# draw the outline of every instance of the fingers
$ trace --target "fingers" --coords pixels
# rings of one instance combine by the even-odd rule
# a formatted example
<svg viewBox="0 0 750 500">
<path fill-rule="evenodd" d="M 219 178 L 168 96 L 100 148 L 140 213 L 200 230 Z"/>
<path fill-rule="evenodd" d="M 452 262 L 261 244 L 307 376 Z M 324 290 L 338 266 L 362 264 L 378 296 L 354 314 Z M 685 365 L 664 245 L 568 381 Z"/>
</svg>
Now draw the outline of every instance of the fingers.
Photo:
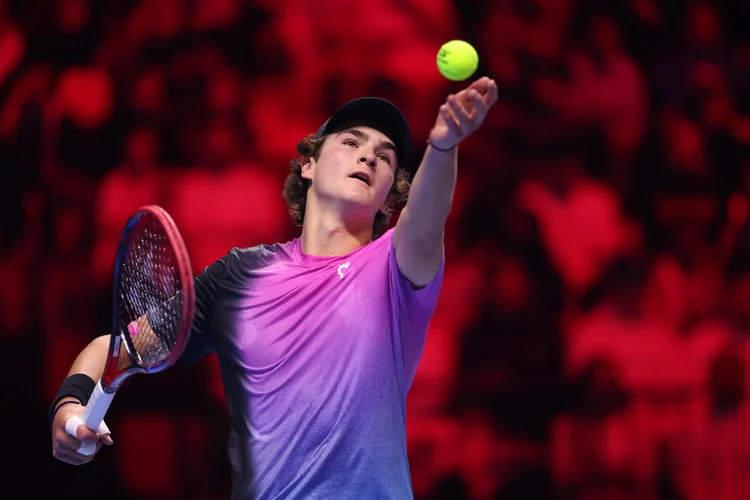
<svg viewBox="0 0 750 500">
<path fill-rule="evenodd" d="M 483 97 L 474 89 L 471 88 L 457 95 L 450 95 L 447 100 L 448 105 L 452 115 L 458 128 L 462 132 L 462 136 L 477 128 L 486 115 L 487 109 L 487 105 Z"/>
<path fill-rule="evenodd" d="M 74 465 L 81 465 L 91 461 L 102 445 L 112 446 L 113 442 L 109 430 L 104 422 L 101 423 L 97 433 L 84 426 L 79 416 L 75 415 L 66 420 L 64 425 L 56 427 L 53 439 L 53 456 L 62 461 Z"/>
<path fill-rule="evenodd" d="M 446 101 L 439 109 L 439 116 L 435 127 L 431 132 L 431 140 L 442 145 L 455 145 L 472 133 L 482 124 L 489 110 L 498 101 L 498 89 L 495 81 L 487 77 L 482 77 L 460 92 L 448 96 Z"/>
<path fill-rule="evenodd" d="M 486 101 L 491 105 L 495 102 L 490 100 L 490 96 L 497 96 L 497 83 L 492 79 L 485 76 L 471 83 L 469 86 L 458 93 L 459 96 L 468 95 L 471 90 L 477 91 L 480 95 L 484 96 Z"/>
<path fill-rule="evenodd" d="M 90 462 L 93 458 L 96 452 L 100 446 L 97 439 L 91 440 L 82 440 L 69 436 L 65 433 L 60 433 L 65 437 L 61 438 L 57 438 L 53 444 L 53 456 L 59 460 L 74 465 L 81 465 Z M 86 454 L 80 452 L 81 448 L 86 448 L 88 446 L 93 452 Z"/>
<path fill-rule="evenodd" d="M 99 426 L 97 433 L 98 436 L 102 436 L 106 434 L 110 434 L 111 432 L 108 427 L 104 421 L 102 421 Z"/>
<path fill-rule="evenodd" d="M 82 441 L 80 446 L 78 449 L 78 453 L 85 456 L 91 456 L 95 454 L 100 446 L 97 439 L 97 441 Z"/>
<path fill-rule="evenodd" d="M 449 103 L 445 103 L 439 107 L 439 113 L 448 129 L 450 134 L 454 135 L 457 137 L 461 137 L 461 129 Z"/>
<path fill-rule="evenodd" d="M 495 81 L 487 77 L 482 77 L 467 88 L 460 92 L 456 96 L 456 100 L 466 112 L 465 114 L 459 112 L 455 112 L 456 116 L 460 118 L 467 118 L 466 123 L 470 124 L 473 128 L 477 128 L 483 121 L 488 111 L 498 101 L 498 89 Z"/>
<path fill-rule="evenodd" d="M 496 83 L 494 80 L 490 80 L 490 84 L 487 92 L 485 96 L 485 101 L 488 106 L 488 108 L 495 104 L 498 100 L 499 95 L 498 94 L 498 88 Z"/>
<path fill-rule="evenodd" d="M 465 125 L 472 123 L 475 115 L 474 110 L 469 110 L 464 102 L 457 97 L 459 96 L 450 95 L 447 100 L 447 102 L 453 115 L 456 119 L 459 128 L 464 128 Z"/>
<path fill-rule="evenodd" d="M 55 452 L 53 452 L 53 456 L 59 460 L 72 465 L 82 465 L 88 463 L 93 460 L 95 454 L 85 455 L 81 454 L 77 452 L 77 445 L 76 450 L 67 448 L 55 450 Z"/>
<path fill-rule="evenodd" d="M 64 429 L 67 433 L 80 440 L 92 439 L 96 438 L 96 433 L 85 426 L 80 416 L 74 415 L 65 421 Z"/>
<path fill-rule="evenodd" d="M 79 455 L 88 456 L 93 456 L 100 446 L 99 441 L 101 435 L 100 432 L 94 432 L 83 425 L 79 425 L 75 434 L 80 442 L 80 444 L 77 450 Z"/>
<path fill-rule="evenodd" d="M 474 111 L 472 114 L 471 121 L 472 125 L 477 126 L 482 122 L 489 108 L 486 100 L 479 92 L 474 89 L 470 89 L 467 96 L 472 105 Z"/>
<path fill-rule="evenodd" d="M 472 89 L 477 90 L 480 94 L 484 94 L 488 89 L 494 82 L 494 80 L 492 80 L 488 77 L 485 76 L 478 79 L 471 83 L 467 90 Z"/>
</svg>

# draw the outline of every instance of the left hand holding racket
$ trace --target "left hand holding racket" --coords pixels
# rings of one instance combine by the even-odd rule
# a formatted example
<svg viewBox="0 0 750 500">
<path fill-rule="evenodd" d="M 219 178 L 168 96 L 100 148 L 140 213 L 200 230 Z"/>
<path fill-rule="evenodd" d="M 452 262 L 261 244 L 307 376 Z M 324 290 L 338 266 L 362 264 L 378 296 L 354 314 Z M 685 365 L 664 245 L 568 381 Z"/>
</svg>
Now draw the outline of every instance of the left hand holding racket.
<svg viewBox="0 0 750 500">
<path fill-rule="evenodd" d="M 169 214 L 159 206 L 152 205 L 141 208 L 129 218 L 121 234 L 115 264 L 113 295 L 113 320 L 111 333 L 92 341 L 77 358 L 72 372 L 86 374 L 102 373 L 84 408 L 77 402 L 62 405 L 64 400 L 58 403 L 52 424 L 54 457 L 69 463 L 84 463 L 100 448 L 99 439 L 106 444 L 110 444 L 109 430 L 103 421 L 117 390 L 126 379 L 136 373 L 153 374 L 164 370 L 176 363 L 186 345 L 192 324 L 195 302 L 192 270 L 183 239 Z"/>
<path fill-rule="evenodd" d="M 86 407 L 79 404 L 65 404 L 57 413 L 53 427 L 53 435 L 55 443 L 53 453 L 55 457 L 67 463 L 75 465 L 80 465 L 90 462 L 103 445 L 112 446 L 114 443 L 109 430 L 103 420 L 98 430 L 94 431 L 83 425 L 77 426 L 73 434 L 69 432 L 67 423 L 81 422 Z M 78 452 L 82 446 L 92 451 L 89 455 Z"/>
</svg>

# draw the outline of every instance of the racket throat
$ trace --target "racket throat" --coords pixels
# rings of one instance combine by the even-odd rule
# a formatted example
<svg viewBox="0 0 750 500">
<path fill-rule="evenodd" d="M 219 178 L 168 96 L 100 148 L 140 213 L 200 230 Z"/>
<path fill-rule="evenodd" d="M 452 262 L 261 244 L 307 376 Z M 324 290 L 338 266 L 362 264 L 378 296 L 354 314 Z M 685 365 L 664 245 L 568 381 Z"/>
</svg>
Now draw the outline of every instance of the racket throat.
<svg viewBox="0 0 750 500">
<path fill-rule="evenodd" d="M 104 392 L 108 394 L 114 393 L 119 387 L 125 379 L 133 373 L 135 369 L 135 364 L 126 349 L 122 356 L 123 350 L 121 349 L 123 342 L 120 335 L 112 335 L 112 343 L 100 383 Z"/>
<path fill-rule="evenodd" d="M 133 349 L 129 348 L 127 341 L 128 337 L 124 333 L 120 333 L 113 347 L 111 358 L 112 370 L 108 373 L 122 372 L 137 364 L 134 356 Z M 109 387 L 109 381 L 104 384 L 105 389 Z M 123 352 L 123 345 L 124 347 L 125 355 L 121 355 Z M 109 371 L 105 370 L 105 374 Z"/>
</svg>

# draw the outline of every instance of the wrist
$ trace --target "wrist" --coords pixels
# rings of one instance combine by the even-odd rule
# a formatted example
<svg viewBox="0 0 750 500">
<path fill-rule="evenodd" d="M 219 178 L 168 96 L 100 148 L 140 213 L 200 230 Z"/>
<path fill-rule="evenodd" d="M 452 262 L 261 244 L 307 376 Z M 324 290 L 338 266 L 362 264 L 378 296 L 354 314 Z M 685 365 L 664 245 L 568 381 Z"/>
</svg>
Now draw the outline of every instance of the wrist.
<svg viewBox="0 0 750 500">
<path fill-rule="evenodd" d="M 444 152 L 450 152 L 454 151 L 457 147 L 458 143 L 454 144 L 453 146 L 449 147 L 448 148 L 435 145 L 429 138 L 426 143 L 433 149 L 437 151 Z"/>
<path fill-rule="evenodd" d="M 82 405 L 86 405 L 96 385 L 93 379 L 87 375 L 83 374 L 73 374 L 66 378 L 61 385 L 59 390 L 51 405 L 48 416 L 51 423 L 54 418 L 54 414 L 58 409 L 60 404 L 65 400 L 74 400 Z"/>
<path fill-rule="evenodd" d="M 52 424 L 56 416 L 60 409 L 67 405 L 73 404 L 74 405 L 81 405 L 81 402 L 77 399 L 73 397 L 66 397 L 61 400 L 54 405 L 52 410 L 49 416 L 49 421 L 50 433 L 52 430 Z"/>
<path fill-rule="evenodd" d="M 55 406 L 59 406 L 63 403 L 69 401 L 74 401 L 80 403 L 78 404 L 82 404 L 80 400 L 77 398 L 73 396 L 67 396 L 63 398 L 58 400 L 55 404 Z"/>
</svg>

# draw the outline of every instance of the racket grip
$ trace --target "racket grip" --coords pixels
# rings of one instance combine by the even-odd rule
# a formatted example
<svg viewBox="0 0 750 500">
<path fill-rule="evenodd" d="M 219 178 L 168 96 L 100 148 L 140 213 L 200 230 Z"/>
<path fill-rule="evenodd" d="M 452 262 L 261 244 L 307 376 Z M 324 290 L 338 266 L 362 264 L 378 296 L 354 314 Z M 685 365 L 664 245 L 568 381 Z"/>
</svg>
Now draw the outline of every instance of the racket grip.
<svg viewBox="0 0 750 500">
<path fill-rule="evenodd" d="M 84 425 L 91 430 L 103 434 L 110 432 L 103 420 L 106 413 L 114 396 L 114 393 L 110 394 L 105 393 L 99 380 L 85 408 L 82 418 L 75 416 L 67 420 L 65 427 L 66 431 L 72 436 L 77 437 L 77 430 L 80 425 Z M 96 442 L 87 441 L 83 441 L 79 447 L 78 452 L 87 456 L 93 454 L 96 450 Z"/>
<path fill-rule="evenodd" d="M 97 431 L 106 414 L 114 396 L 114 393 L 109 394 L 104 391 L 100 380 L 97 384 L 85 408 L 82 418 L 83 424 L 93 431 Z"/>
</svg>

